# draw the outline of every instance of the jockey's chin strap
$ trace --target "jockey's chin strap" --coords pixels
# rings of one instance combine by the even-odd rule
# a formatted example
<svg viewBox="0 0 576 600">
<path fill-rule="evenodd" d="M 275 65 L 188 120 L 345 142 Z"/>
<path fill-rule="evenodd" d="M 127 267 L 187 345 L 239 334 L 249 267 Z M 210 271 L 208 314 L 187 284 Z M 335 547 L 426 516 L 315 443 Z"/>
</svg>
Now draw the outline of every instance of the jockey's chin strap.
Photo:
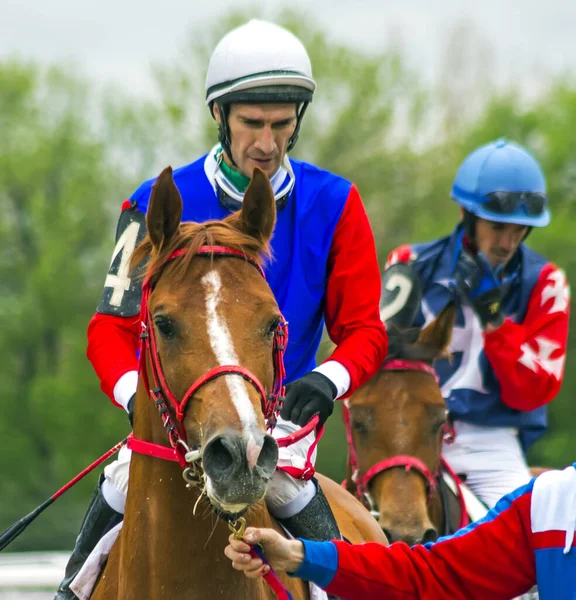
<svg viewBox="0 0 576 600">
<path fill-rule="evenodd" d="M 142 326 L 139 363 L 139 372 L 161 418 L 168 435 L 169 447 L 138 439 L 130 434 L 127 444 L 128 448 L 138 453 L 166 460 L 178 462 L 183 469 L 183 477 L 189 483 L 197 482 L 201 450 L 189 448 L 183 423 L 187 406 L 194 395 L 205 385 L 224 375 L 235 375 L 241 377 L 255 388 L 260 397 L 267 430 L 272 433 L 285 397 L 285 388 L 283 382 L 285 377 L 284 354 L 288 340 L 288 325 L 282 318 L 274 334 L 273 343 L 274 379 L 271 391 L 267 393 L 257 376 L 241 365 L 220 365 L 213 368 L 193 382 L 180 402 L 176 399 L 167 382 L 161 363 L 154 329 L 148 303 L 153 287 L 152 279 L 155 274 L 150 273 L 144 281 L 140 317 Z M 317 444 L 323 433 L 324 427 L 318 425 L 320 419 L 316 415 L 307 425 L 289 436 L 276 440 L 280 447 L 291 446 L 315 430 L 316 437 L 308 452 L 306 463 L 303 468 L 287 467 L 277 467 L 300 479 L 310 479 L 315 473 L 311 458 Z M 196 252 L 196 256 L 240 258 L 250 263 L 265 277 L 263 270 L 255 260 L 238 250 L 223 246 L 200 246 Z M 185 254 L 188 249 L 178 249 L 169 256 L 165 264 Z M 151 386 L 146 366 L 147 360 L 150 366 Z M 173 420 L 169 405 L 176 417 L 177 423 Z"/>
<path fill-rule="evenodd" d="M 430 503 L 445 471 L 453 478 L 458 492 L 457 494 L 461 510 L 461 515 L 459 528 L 464 526 L 468 523 L 468 519 L 462 491 L 460 487 L 460 481 L 442 457 L 437 470 L 433 474 L 423 461 L 414 456 L 408 455 L 397 455 L 381 461 L 374 465 L 362 476 L 359 471 L 358 460 L 353 441 L 350 413 L 346 403 L 344 409 L 344 415 L 348 444 L 348 460 L 351 471 L 351 479 L 355 487 L 354 493 L 357 498 L 374 513 L 375 509 L 369 493 L 369 483 L 378 475 L 393 468 L 403 467 L 406 472 L 414 471 L 425 479 L 427 494 L 427 502 Z M 399 359 L 392 359 L 384 362 L 381 370 L 410 371 L 419 371 L 432 375 L 438 383 L 438 378 L 434 369 L 431 365 L 422 361 Z M 454 429 L 448 424 L 444 424 L 442 440 L 449 444 L 454 442 Z"/>
</svg>

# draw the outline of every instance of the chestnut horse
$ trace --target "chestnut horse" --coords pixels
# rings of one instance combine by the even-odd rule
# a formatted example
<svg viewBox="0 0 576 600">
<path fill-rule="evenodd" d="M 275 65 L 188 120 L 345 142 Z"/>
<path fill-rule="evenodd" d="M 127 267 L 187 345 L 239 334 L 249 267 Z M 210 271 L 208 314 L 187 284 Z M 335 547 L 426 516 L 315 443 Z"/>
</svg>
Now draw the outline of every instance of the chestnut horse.
<svg viewBox="0 0 576 600">
<path fill-rule="evenodd" d="M 230 533 L 227 520 L 243 515 L 249 525 L 277 528 L 262 500 L 277 464 L 277 442 L 267 433 L 263 406 L 270 418 L 268 399 L 278 381 L 278 334 L 284 320 L 259 265 L 268 252 L 276 217 L 273 193 L 267 177 L 257 168 L 245 195 L 241 211 L 221 221 L 181 224 L 182 202 L 168 167 L 154 185 L 147 215 L 148 237 L 134 254 L 133 264 L 148 258 L 141 319 L 150 326 L 142 332 L 148 344 L 141 353 L 140 379 L 135 403 L 134 436 L 158 455 L 158 445 L 171 460 L 134 452 L 130 468 L 130 482 L 123 525 L 92 596 L 93 600 L 184 600 L 213 598 L 256 599 L 275 597 L 264 581 L 249 579 L 232 568 L 223 553 Z M 335 482 L 319 477 L 344 536 L 353 542 L 374 540 L 386 543 L 384 534 L 366 509 Z M 295 599 L 309 598 L 308 585 L 279 573 L 280 579 Z"/>
<path fill-rule="evenodd" d="M 448 412 L 432 367 L 434 360 L 446 356 L 451 339 L 455 316 L 455 306 L 448 306 L 411 343 L 410 336 L 413 330 L 393 335 L 396 347 L 394 359 L 388 359 L 374 377 L 352 395 L 348 402 L 349 466 L 346 487 L 368 503 L 388 539 L 413 544 L 421 542 L 435 541 L 438 536 L 453 532 L 466 522 L 459 498 L 446 486 L 441 475 L 445 467 L 441 460 L 441 448 L 447 429 Z"/>
</svg>

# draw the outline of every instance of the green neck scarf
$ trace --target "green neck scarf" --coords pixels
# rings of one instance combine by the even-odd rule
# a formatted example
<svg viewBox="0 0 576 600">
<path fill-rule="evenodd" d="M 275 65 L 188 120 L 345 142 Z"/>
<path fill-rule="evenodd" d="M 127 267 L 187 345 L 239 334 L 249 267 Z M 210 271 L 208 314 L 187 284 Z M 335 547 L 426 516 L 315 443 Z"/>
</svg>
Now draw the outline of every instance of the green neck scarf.
<svg viewBox="0 0 576 600">
<path fill-rule="evenodd" d="M 250 182 L 250 179 L 238 171 L 234 169 L 225 162 L 224 157 L 222 157 L 220 163 L 220 168 L 226 178 L 239 192 L 244 193 Z M 219 151 L 222 153 L 222 150 Z"/>
</svg>

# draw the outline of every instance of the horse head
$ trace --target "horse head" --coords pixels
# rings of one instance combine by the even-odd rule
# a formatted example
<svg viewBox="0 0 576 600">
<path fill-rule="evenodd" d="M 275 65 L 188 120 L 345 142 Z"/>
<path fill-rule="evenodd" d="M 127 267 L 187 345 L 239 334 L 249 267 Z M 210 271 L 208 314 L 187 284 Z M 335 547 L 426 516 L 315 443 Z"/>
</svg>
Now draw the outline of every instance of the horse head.
<svg viewBox="0 0 576 600">
<path fill-rule="evenodd" d="M 425 329 L 398 328 L 393 318 L 387 321 L 391 352 L 379 372 L 350 398 L 348 404 L 348 423 L 351 466 L 355 472 L 350 472 L 347 487 L 369 502 L 385 534 L 391 542 L 401 540 L 411 544 L 436 540 L 438 531 L 431 517 L 434 508 L 432 504 L 440 465 L 442 440 L 445 434 L 448 414 L 432 365 L 436 359 L 447 356 L 456 314 L 455 305 L 448 305 Z"/>
<path fill-rule="evenodd" d="M 176 450 L 186 449 L 186 459 L 195 454 L 201 458 L 201 483 L 215 511 L 233 519 L 261 499 L 275 470 L 278 454 L 277 442 L 267 433 L 264 413 L 279 376 L 273 354 L 285 322 L 259 265 L 270 252 L 269 243 L 275 224 L 276 212 L 273 194 L 268 178 L 259 169 L 255 170 L 240 211 L 223 220 L 203 223 L 181 223 L 182 201 L 172 176 L 172 169 L 166 168 L 153 186 L 146 218 L 148 236 L 134 254 L 133 265 L 147 261 L 145 270 L 142 317 L 148 328 L 143 334 L 149 343 L 142 352 L 141 379 L 135 403 L 134 436 L 166 447 L 168 439 Z"/>
</svg>

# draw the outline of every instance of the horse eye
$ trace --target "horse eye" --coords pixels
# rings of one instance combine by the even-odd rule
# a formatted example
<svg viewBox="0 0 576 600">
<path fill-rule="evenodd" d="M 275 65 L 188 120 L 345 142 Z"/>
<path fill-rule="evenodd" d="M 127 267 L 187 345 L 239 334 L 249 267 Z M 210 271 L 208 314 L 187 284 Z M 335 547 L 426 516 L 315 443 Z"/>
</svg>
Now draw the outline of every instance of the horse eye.
<svg viewBox="0 0 576 600">
<path fill-rule="evenodd" d="M 155 325 L 159 332 L 162 337 L 166 339 L 170 339 L 174 337 L 176 333 L 176 329 L 174 323 L 168 317 L 162 316 L 156 316 L 154 320 Z"/>
<path fill-rule="evenodd" d="M 275 317 L 271 322 L 267 330 L 266 335 L 268 338 L 272 338 L 276 332 L 277 328 L 281 321 L 281 317 Z"/>
<path fill-rule="evenodd" d="M 353 418 L 352 422 L 352 426 L 353 428 L 358 434 L 365 435 L 368 433 L 368 427 L 366 422 L 362 420 L 354 420 Z"/>
</svg>

